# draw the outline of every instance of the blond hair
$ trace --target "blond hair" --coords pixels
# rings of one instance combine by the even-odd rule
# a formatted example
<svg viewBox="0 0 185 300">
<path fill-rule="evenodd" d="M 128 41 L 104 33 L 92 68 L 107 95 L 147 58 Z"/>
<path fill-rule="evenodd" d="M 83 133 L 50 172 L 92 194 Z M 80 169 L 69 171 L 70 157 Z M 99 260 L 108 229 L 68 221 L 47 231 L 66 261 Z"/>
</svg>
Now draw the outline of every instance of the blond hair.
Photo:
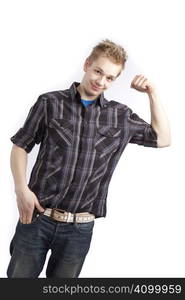
<svg viewBox="0 0 185 300">
<path fill-rule="evenodd" d="M 121 46 L 117 44 L 116 44 L 108 39 L 106 39 L 104 40 L 95 46 L 89 56 L 90 63 L 91 62 L 95 60 L 101 55 L 108 58 L 113 62 L 116 64 L 120 64 L 122 65 L 122 69 L 124 68 L 126 60 L 127 60 L 127 54 L 124 48 Z"/>
</svg>

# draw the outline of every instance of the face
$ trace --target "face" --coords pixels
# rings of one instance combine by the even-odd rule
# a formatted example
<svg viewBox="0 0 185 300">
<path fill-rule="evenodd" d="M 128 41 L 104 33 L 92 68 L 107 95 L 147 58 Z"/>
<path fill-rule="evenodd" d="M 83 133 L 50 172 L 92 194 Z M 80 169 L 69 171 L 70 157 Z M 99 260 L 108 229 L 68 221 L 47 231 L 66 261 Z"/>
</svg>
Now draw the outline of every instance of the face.
<svg viewBox="0 0 185 300">
<path fill-rule="evenodd" d="M 107 57 L 99 56 L 96 60 L 90 63 L 89 59 L 87 58 L 85 62 L 84 67 L 85 74 L 82 81 L 80 85 L 80 88 L 83 93 L 83 97 L 86 97 L 86 99 L 94 99 L 98 97 L 101 93 L 108 89 L 113 82 L 114 82 L 121 72 L 122 68 L 122 65 L 118 65 L 114 63 L 109 59 Z"/>
</svg>

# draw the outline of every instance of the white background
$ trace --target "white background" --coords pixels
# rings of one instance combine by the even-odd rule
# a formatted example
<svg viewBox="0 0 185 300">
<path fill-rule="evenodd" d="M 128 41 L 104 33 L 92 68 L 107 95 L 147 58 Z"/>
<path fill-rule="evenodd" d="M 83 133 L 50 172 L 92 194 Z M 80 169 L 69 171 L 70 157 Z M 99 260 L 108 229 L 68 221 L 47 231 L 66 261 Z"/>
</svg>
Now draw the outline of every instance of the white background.
<svg viewBox="0 0 185 300">
<path fill-rule="evenodd" d="M 1 1 L 0 15 L 1 45 L 0 49 L 1 97 L 0 108 L 1 135 L 0 158 L 0 189 L 1 193 L 0 206 L 0 277 L 6 277 L 6 271 L 9 260 L 9 244 L 14 232 L 18 216 L 14 191 L 14 186 L 9 163 L 12 144 L 10 138 L 22 125 L 31 106 L 40 94 L 49 91 L 68 88 L 73 81 L 81 81 L 83 74 L 83 63 L 94 45 L 104 38 L 109 38 L 125 47 L 129 57 L 125 71 L 105 95 L 109 100 L 113 99 L 126 104 L 147 121 L 150 122 L 149 100 L 146 95 L 130 88 L 131 81 L 136 74 L 143 74 L 154 82 L 171 125 L 172 143 L 170 147 L 158 149 L 129 144 L 123 153 L 112 178 L 109 188 L 107 217 L 96 220 L 92 244 L 81 273 L 79 277 L 185 277 L 184 208 L 184 128 L 184 72 L 185 68 L 184 57 L 185 50 L 184 39 L 184 1 L 155 0 L 119 0 L 111 1 L 105 0 L 79 1 L 35 0 L 27 1 L 23 0 Z M 29 155 L 28 178 L 39 148 L 36 146 Z M 40 276 L 45 277 L 44 269 Z"/>
</svg>

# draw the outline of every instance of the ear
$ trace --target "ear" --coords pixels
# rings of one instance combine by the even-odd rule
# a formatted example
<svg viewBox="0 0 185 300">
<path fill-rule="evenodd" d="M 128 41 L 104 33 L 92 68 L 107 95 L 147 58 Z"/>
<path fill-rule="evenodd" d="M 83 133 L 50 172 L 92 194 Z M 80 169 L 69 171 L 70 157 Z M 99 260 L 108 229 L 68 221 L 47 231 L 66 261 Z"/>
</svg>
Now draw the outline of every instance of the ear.
<svg viewBox="0 0 185 300">
<path fill-rule="evenodd" d="M 83 69 L 86 73 L 88 68 L 90 66 L 90 62 L 89 58 L 86 58 Z"/>
</svg>

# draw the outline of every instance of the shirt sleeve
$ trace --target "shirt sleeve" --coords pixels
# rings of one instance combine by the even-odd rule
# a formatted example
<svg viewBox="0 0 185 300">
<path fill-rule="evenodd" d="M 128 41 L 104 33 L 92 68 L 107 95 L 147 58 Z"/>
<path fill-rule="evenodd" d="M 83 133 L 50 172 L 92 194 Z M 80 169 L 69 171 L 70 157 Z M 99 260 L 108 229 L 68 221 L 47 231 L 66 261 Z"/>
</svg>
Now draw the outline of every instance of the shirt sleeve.
<svg viewBox="0 0 185 300">
<path fill-rule="evenodd" d="M 45 129 L 45 102 L 41 95 L 40 95 L 35 103 L 30 109 L 26 119 L 22 127 L 17 131 L 15 135 L 13 135 L 10 139 L 13 143 L 22 148 L 28 153 L 31 151 L 35 144 L 39 144 L 41 141 L 43 137 Z"/>
<path fill-rule="evenodd" d="M 134 114 L 130 108 L 129 110 L 129 114 L 128 119 L 130 131 L 131 138 L 128 143 L 132 143 L 145 146 L 148 147 L 156 147 L 157 149 L 157 135 L 155 131 L 152 126 L 141 118 L 135 113 Z"/>
</svg>

